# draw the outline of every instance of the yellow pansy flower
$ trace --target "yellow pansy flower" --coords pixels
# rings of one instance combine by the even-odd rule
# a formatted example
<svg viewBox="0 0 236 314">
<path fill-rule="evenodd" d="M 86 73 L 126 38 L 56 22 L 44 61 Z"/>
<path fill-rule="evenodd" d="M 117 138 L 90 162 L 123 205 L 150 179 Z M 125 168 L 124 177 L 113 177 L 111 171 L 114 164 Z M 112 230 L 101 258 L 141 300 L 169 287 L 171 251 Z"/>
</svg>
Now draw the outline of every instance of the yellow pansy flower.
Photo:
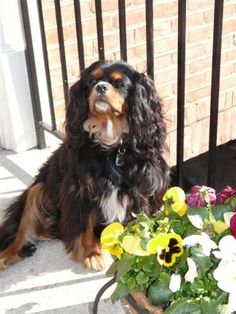
<svg viewBox="0 0 236 314">
<path fill-rule="evenodd" d="M 176 213 L 180 216 L 182 216 L 186 213 L 187 207 L 185 200 L 185 192 L 179 187 L 171 187 L 171 188 L 167 190 L 163 197 L 164 206 L 167 214 L 168 214 L 168 207 L 169 207 Z"/>
<path fill-rule="evenodd" d="M 178 257 L 183 254 L 182 239 L 178 234 L 172 233 L 160 233 L 154 238 L 150 240 L 147 244 L 147 251 L 151 253 L 152 254 L 157 254 L 157 259 L 160 264 L 166 266 L 166 267 L 170 267 L 175 263 L 176 259 L 176 257 Z"/>
<path fill-rule="evenodd" d="M 219 220 L 217 221 L 216 221 L 212 223 L 213 225 L 214 231 L 218 234 L 222 233 L 223 232 L 230 227 L 224 222 Z"/>
<path fill-rule="evenodd" d="M 138 237 L 134 235 L 127 235 L 123 238 L 122 245 L 123 249 L 127 252 L 131 254 L 133 254 L 139 256 L 147 256 L 151 254 L 149 252 L 142 249 L 141 244 L 141 239 Z"/>
<path fill-rule="evenodd" d="M 114 222 L 106 227 L 103 231 L 101 235 L 101 243 L 103 248 L 109 251 L 111 255 L 115 256 L 120 259 L 123 252 L 123 248 L 121 247 L 121 243 L 119 239 L 119 237 L 122 233 L 124 229 L 122 225 L 123 224 L 117 223 L 119 222 Z"/>
</svg>

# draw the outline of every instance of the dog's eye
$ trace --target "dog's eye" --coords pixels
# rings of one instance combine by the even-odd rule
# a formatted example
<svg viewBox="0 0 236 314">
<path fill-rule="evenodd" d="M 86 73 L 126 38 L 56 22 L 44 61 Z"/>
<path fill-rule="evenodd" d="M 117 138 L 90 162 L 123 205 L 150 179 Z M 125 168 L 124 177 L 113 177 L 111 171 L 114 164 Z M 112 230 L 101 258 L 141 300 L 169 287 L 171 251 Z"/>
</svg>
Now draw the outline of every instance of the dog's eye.
<svg viewBox="0 0 236 314">
<path fill-rule="evenodd" d="M 114 86 L 117 88 L 125 87 L 124 86 L 124 85 L 122 81 L 120 80 L 118 80 L 114 82 Z"/>
<path fill-rule="evenodd" d="M 89 84 L 93 86 L 97 84 L 98 80 L 99 79 L 92 78 L 89 82 Z"/>
</svg>

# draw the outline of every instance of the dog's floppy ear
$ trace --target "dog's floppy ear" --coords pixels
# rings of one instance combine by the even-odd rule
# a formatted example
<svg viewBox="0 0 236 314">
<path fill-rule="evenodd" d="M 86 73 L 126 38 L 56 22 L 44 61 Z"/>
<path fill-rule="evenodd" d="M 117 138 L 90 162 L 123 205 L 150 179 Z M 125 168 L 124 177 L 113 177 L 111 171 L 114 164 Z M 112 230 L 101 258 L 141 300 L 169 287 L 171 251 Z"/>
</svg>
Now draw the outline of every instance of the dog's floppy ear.
<svg viewBox="0 0 236 314">
<path fill-rule="evenodd" d="M 162 153 L 165 147 L 166 130 L 166 126 L 163 118 L 162 111 L 162 104 L 161 100 L 157 94 L 153 80 L 149 77 L 143 74 L 136 72 L 134 74 L 133 86 L 133 90 L 129 99 L 128 114 L 131 141 L 134 148 L 137 152 L 145 154 L 148 152 L 150 154 L 158 154 Z"/>
<path fill-rule="evenodd" d="M 78 139 L 81 134 L 82 130 L 83 123 L 87 117 L 88 115 L 88 106 L 87 101 L 85 95 L 85 87 L 83 83 L 82 79 L 78 81 L 70 88 L 69 101 L 66 107 L 66 116 L 65 129 L 68 142 L 70 145 L 74 140 Z"/>
</svg>

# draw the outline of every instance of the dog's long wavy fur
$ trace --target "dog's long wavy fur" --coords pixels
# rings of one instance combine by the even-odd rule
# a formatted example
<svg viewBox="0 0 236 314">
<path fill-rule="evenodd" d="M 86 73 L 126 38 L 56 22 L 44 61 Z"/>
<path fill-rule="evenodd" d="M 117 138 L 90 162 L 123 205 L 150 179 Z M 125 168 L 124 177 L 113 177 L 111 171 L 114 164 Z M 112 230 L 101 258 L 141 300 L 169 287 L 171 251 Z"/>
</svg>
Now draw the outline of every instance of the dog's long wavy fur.
<svg viewBox="0 0 236 314">
<path fill-rule="evenodd" d="M 0 268 L 4 269 L 7 265 L 32 254 L 34 250 L 31 242 L 36 238 L 58 238 L 63 241 L 67 252 L 71 252 L 73 260 L 83 261 L 85 266 L 97 270 L 104 268 L 103 256 L 99 241 L 99 235 L 105 224 L 118 219 L 128 221 L 131 217 L 131 213 L 143 211 L 150 215 L 158 208 L 163 194 L 169 184 L 169 169 L 162 156 L 165 149 L 166 128 L 162 112 L 162 102 L 158 96 L 153 82 L 148 76 L 139 73 L 126 63 L 121 61 L 112 63 L 99 61 L 93 64 L 82 72 L 80 79 L 70 88 L 70 100 L 66 109 L 66 138 L 64 142 L 41 168 L 33 183 L 5 212 L 5 218 L 0 228 Z M 96 142 L 84 129 L 84 122 L 88 117 L 89 112 L 88 99 L 89 94 L 88 79 L 93 71 L 104 66 L 114 68 L 129 75 L 132 84 L 126 100 L 128 104 L 127 115 L 129 132 L 121 135 L 122 144 L 126 150 L 124 166 L 120 167 L 115 166 L 115 160 L 121 141 L 109 147 L 105 147 Z"/>
</svg>

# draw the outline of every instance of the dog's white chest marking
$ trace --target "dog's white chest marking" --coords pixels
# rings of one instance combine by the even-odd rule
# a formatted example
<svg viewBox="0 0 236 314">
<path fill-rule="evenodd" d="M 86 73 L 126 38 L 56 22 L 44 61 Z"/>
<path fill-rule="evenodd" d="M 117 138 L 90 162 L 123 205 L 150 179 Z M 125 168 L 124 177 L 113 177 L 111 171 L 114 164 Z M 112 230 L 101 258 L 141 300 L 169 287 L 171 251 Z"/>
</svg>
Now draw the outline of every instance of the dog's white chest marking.
<svg viewBox="0 0 236 314">
<path fill-rule="evenodd" d="M 128 197 L 127 195 L 123 196 L 121 200 L 119 199 L 118 198 L 118 189 L 114 188 L 113 189 L 110 195 L 102 197 L 100 205 L 101 206 L 103 215 L 106 223 L 110 223 L 117 220 L 120 222 L 124 221 L 124 220 L 126 216 L 126 211 L 128 203 Z"/>
</svg>

